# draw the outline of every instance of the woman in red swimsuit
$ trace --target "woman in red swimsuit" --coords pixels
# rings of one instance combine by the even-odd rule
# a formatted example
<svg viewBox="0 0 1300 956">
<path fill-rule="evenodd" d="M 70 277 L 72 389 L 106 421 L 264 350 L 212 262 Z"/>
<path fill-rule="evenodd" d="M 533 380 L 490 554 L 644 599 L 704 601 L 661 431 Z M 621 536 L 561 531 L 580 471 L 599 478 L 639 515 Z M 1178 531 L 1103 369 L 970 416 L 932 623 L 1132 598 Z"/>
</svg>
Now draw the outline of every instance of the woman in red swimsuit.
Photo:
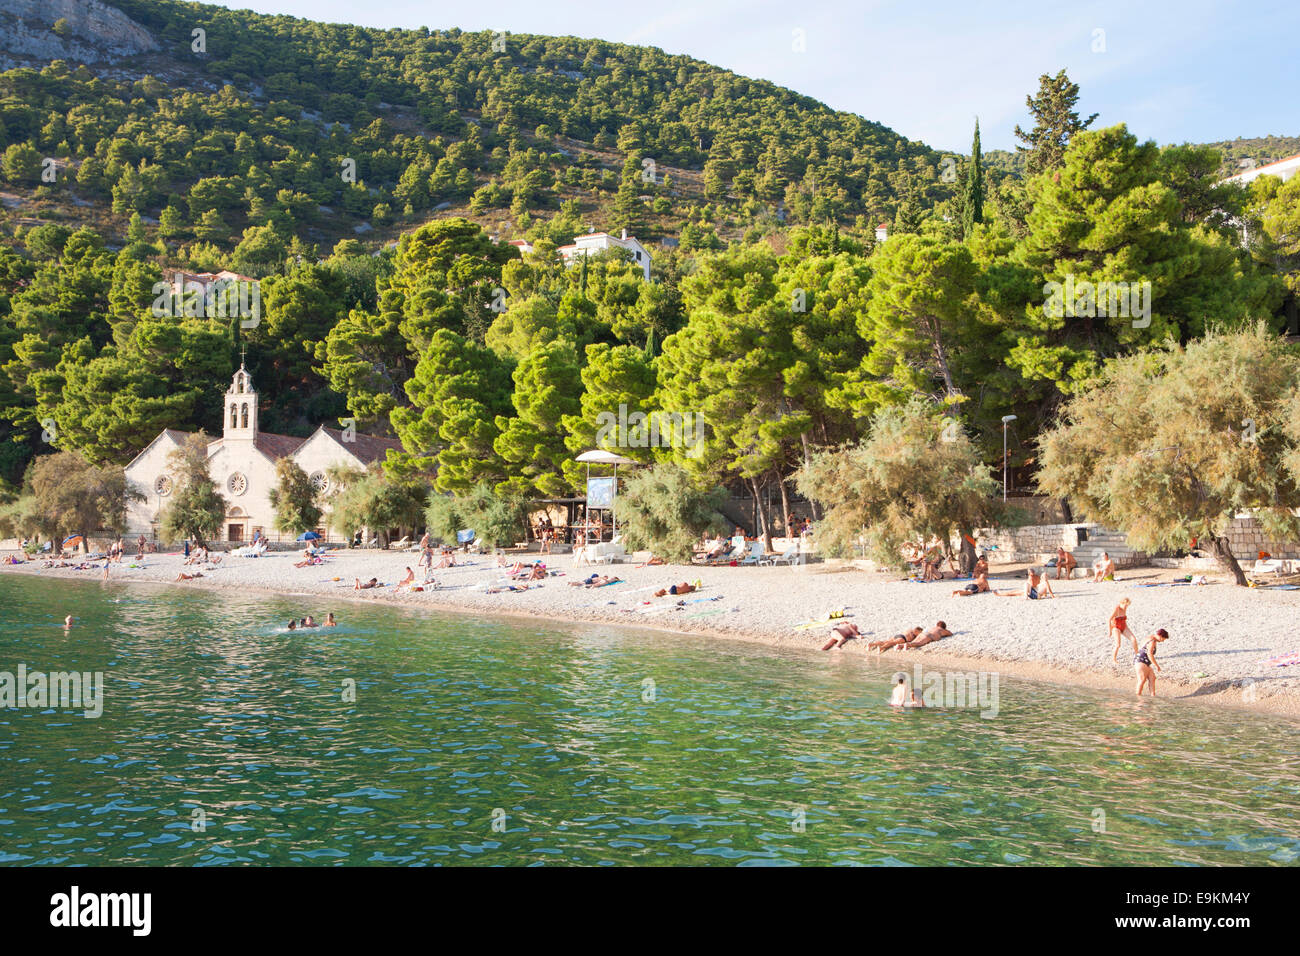
<svg viewBox="0 0 1300 956">
<path fill-rule="evenodd" d="M 1118 604 L 1110 617 L 1108 627 L 1108 635 L 1113 636 L 1115 641 L 1113 655 L 1113 662 L 1118 662 L 1118 654 L 1123 637 L 1126 633 L 1132 642 L 1137 640 L 1128 628 L 1127 621 L 1127 610 L 1131 602 L 1129 598 L 1124 598 Z"/>
</svg>

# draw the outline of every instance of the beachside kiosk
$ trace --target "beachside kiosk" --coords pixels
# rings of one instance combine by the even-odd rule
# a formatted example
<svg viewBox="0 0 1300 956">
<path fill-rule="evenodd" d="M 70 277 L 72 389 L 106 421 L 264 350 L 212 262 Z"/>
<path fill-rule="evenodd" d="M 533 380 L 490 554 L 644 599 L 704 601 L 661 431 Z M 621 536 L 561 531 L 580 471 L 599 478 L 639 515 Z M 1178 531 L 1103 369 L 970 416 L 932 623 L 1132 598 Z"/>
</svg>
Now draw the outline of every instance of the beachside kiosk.
<svg viewBox="0 0 1300 956">
<path fill-rule="evenodd" d="M 577 456 L 575 460 L 586 465 L 586 484 L 587 490 L 586 513 L 589 517 L 593 511 L 609 511 L 611 516 L 612 538 L 618 534 L 614 506 L 617 494 L 618 465 L 633 465 L 637 463 L 632 459 L 601 449 L 594 449 Z M 590 473 L 592 464 L 613 466 L 613 475 L 593 478 Z"/>
</svg>

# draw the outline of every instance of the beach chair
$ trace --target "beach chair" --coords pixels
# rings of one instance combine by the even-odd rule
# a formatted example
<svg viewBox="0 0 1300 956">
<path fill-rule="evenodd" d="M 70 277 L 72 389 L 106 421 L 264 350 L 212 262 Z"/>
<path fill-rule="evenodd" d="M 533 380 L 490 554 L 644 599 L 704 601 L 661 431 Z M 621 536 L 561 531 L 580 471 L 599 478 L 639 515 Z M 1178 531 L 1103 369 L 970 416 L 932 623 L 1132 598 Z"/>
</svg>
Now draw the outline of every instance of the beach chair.
<svg viewBox="0 0 1300 956">
<path fill-rule="evenodd" d="M 798 562 L 800 555 L 800 550 L 797 544 L 786 548 L 785 551 L 778 555 L 765 556 L 761 563 L 774 566 L 779 563 L 784 562 L 791 566 Z"/>
<path fill-rule="evenodd" d="M 405 550 L 409 548 L 412 543 L 409 536 L 405 536 L 398 541 L 390 543 L 388 547 L 389 550 Z"/>
<path fill-rule="evenodd" d="M 764 546 L 762 540 L 756 540 L 750 543 L 750 549 L 749 554 L 740 560 L 739 564 L 743 566 L 748 565 L 758 565 L 763 561 L 765 554 Z"/>
</svg>

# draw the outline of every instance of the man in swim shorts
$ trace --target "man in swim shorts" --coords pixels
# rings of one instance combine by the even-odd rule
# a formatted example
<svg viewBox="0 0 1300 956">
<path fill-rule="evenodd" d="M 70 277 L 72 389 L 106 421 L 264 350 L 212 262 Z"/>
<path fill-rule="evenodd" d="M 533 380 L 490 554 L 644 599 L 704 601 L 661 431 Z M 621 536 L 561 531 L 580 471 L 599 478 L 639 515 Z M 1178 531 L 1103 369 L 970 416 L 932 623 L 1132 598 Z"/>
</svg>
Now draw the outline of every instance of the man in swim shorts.
<svg viewBox="0 0 1300 956">
<path fill-rule="evenodd" d="M 979 593 L 989 592 L 990 588 L 987 578 L 986 573 L 977 573 L 974 580 L 961 589 L 952 592 L 952 596 L 972 596 Z"/>
<path fill-rule="evenodd" d="M 892 648 L 902 646 L 919 636 L 924 630 L 920 627 L 914 627 L 903 633 L 897 634 L 888 639 L 868 643 L 868 649 L 877 651 L 879 653 Z"/>
</svg>

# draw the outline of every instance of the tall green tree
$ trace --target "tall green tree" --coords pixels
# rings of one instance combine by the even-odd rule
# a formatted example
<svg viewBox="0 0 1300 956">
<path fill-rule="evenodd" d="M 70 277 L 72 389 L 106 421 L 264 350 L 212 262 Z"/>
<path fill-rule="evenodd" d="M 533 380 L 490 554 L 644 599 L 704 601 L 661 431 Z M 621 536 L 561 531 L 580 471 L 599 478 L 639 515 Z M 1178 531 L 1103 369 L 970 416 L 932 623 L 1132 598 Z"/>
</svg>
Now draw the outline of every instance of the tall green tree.
<svg viewBox="0 0 1300 956">
<path fill-rule="evenodd" d="M 1063 408 L 1060 423 L 1041 435 L 1038 484 L 1044 493 L 1068 500 L 1082 518 L 1124 531 L 1133 546 L 1149 551 L 1186 548 L 1193 539 L 1205 544 L 1240 586 L 1248 583 L 1229 542 L 1228 526 L 1239 513 L 1247 510 L 1278 540 L 1294 540 L 1300 533 L 1298 474 L 1287 464 L 1296 462 L 1297 436 L 1291 416 L 1300 384 L 1300 354 L 1261 324 L 1237 333 L 1212 333 L 1183 347 L 1173 343 L 1110 361 L 1087 390 L 1073 396 Z"/>
<path fill-rule="evenodd" d="M 274 513 L 274 526 L 277 531 L 289 534 L 314 530 L 320 523 L 323 513 L 319 503 L 319 493 L 304 470 L 290 458 L 286 457 L 276 461 L 276 486 L 269 491 L 268 498 Z"/>
<path fill-rule="evenodd" d="M 825 554 L 852 555 L 859 541 L 865 543 L 868 554 L 881 565 L 897 567 L 902 563 L 901 547 L 908 542 L 924 542 L 936 535 L 950 548 L 959 535 L 997 524 L 1004 516 L 995 478 L 964 430 L 935 404 L 916 396 L 903 405 L 880 408 L 872 418 L 867 436 L 860 443 L 818 453 L 797 481 L 801 492 L 822 505 L 826 516 L 814 526 L 816 537 Z"/>
<path fill-rule="evenodd" d="M 569 454 L 565 446 L 562 420 L 579 412 L 581 385 L 579 356 L 569 342 L 559 340 L 540 347 L 518 365 L 513 374 L 514 388 L 512 399 L 515 416 L 497 416 L 496 425 L 500 433 L 493 446 L 506 465 L 507 478 L 496 485 L 498 494 L 509 496 L 558 496 L 570 487 L 564 476 L 564 463 Z"/>
<path fill-rule="evenodd" d="M 511 366 L 485 347 L 445 328 L 435 333 L 405 388 L 411 404 L 394 409 L 391 416 L 393 426 L 405 449 L 394 468 L 404 474 L 437 472 L 435 487 L 441 491 L 466 491 L 482 480 L 499 478 L 505 469 L 493 446 L 499 435 L 498 419 L 511 413 Z"/>
<path fill-rule="evenodd" d="M 1026 96 L 1026 103 L 1035 125 L 1027 132 L 1017 125 L 1014 134 L 1026 145 L 1017 145 L 1017 152 L 1026 155 L 1026 172 L 1031 176 L 1058 168 L 1063 163 L 1065 152 L 1075 135 L 1087 129 L 1096 120 L 1098 113 L 1081 120 L 1076 109 L 1079 93 L 1078 85 L 1070 81 L 1064 69 L 1053 76 L 1041 74 L 1038 94 Z"/>
<path fill-rule="evenodd" d="M 208 436 L 201 431 L 187 437 L 184 443 L 168 455 L 168 467 L 174 477 L 174 488 L 168 504 L 162 514 L 161 531 L 165 540 L 193 539 L 202 546 L 220 534 L 227 506 L 211 477 L 207 456 Z"/>
<path fill-rule="evenodd" d="M 972 233 L 975 224 L 983 222 L 984 185 L 979 127 L 977 118 L 973 138 L 971 159 L 968 165 L 964 194 L 963 213 L 963 238 L 968 238 Z"/>
</svg>

